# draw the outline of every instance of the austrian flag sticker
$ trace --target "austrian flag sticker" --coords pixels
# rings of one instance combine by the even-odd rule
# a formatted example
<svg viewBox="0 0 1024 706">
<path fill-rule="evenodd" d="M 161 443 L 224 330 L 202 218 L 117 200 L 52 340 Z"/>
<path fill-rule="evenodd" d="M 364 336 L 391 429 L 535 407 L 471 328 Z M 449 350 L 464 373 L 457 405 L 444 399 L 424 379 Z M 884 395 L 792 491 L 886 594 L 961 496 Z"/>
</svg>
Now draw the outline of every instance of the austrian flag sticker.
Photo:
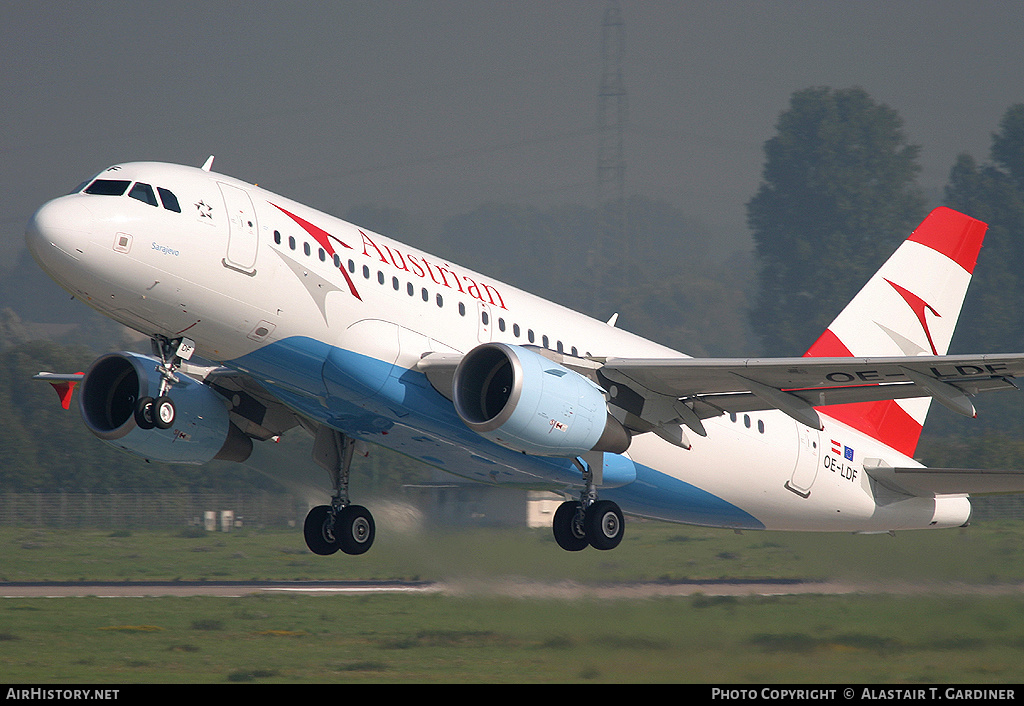
<svg viewBox="0 0 1024 706">
<path fill-rule="evenodd" d="M 832 453 L 838 456 L 841 456 L 849 461 L 854 461 L 854 450 L 850 447 L 842 445 L 838 440 L 831 440 L 832 448 Z"/>
</svg>

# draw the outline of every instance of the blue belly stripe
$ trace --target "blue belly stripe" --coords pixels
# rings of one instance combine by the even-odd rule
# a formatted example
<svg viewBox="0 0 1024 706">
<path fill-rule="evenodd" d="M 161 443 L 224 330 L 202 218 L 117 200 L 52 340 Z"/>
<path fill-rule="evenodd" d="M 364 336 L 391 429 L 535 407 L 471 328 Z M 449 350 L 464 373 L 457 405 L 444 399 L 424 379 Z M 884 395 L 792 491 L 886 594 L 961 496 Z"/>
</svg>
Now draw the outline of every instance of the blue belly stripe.
<svg viewBox="0 0 1024 706">
<path fill-rule="evenodd" d="M 255 376 L 287 405 L 318 422 L 329 425 L 355 437 L 405 453 L 442 470 L 480 482 L 537 483 L 559 487 L 580 485 L 579 472 L 570 459 L 523 455 L 504 448 L 472 432 L 456 415 L 452 403 L 433 389 L 425 375 L 305 337 L 290 337 L 257 350 L 224 365 Z M 621 456 L 610 464 L 608 483 L 623 486 L 601 489 L 601 497 L 616 501 L 626 513 L 688 524 L 761 530 L 765 526 L 747 512 L 702 489 Z"/>
</svg>

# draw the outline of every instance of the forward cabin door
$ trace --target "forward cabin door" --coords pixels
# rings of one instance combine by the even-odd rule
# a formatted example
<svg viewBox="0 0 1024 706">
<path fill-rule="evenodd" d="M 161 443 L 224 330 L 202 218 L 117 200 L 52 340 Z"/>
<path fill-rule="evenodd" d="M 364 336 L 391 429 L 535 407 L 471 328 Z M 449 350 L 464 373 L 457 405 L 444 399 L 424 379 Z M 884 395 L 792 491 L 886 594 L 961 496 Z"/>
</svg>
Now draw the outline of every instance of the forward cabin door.
<svg viewBox="0 0 1024 706">
<path fill-rule="evenodd" d="M 255 266 L 258 244 L 258 228 L 255 210 L 247 191 L 222 183 L 218 183 L 225 203 L 229 224 L 229 236 L 226 256 L 222 262 L 225 266 L 251 276 L 256 272 Z"/>
</svg>

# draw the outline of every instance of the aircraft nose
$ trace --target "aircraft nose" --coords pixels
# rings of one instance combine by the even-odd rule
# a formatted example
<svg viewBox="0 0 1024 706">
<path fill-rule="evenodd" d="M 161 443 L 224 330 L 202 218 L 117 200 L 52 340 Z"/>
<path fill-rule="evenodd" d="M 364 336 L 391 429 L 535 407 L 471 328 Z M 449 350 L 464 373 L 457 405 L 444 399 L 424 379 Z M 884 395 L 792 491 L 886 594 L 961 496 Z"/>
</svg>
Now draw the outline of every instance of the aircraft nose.
<svg viewBox="0 0 1024 706">
<path fill-rule="evenodd" d="M 93 215 L 79 199 L 73 196 L 58 198 L 46 203 L 33 214 L 26 228 L 26 242 L 31 252 L 40 264 L 46 264 L 59 254 L 76 259 L 82 254 L 85 241 L 92 230 Z"/>
</svg>

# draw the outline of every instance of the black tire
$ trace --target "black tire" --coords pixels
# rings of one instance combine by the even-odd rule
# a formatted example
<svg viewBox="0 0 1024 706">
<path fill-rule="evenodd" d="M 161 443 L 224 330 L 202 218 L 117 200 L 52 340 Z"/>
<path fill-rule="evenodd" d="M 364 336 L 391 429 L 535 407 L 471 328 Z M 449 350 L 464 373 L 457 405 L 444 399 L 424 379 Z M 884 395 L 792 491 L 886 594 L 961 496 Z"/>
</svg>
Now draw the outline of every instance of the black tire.
<svg viewBox="0 0 1024 706">
<path fill-rule="evenodd" d="M 334 533 L 330 506 L 323 505 L 312 508 L 307 515 L 304 524 L 304 535 L 307 546 L 314 554 L 325 556 L 333 554 L 338 551 L 339 546 Z"/>
<path fill-rule="evenodd" d="M 160 429 L 168 429 L 172 427 L 176 418 L 176 409 L 172 400 L 167 396 L 160 396 L 152 403 L 152 417 L 154 425 Z"/>
<path fill-rule="evenodd" d="M 600 550 L 610 550 L 618 546 L 624 535 L 624 518 L 617 504 L 611 501 L 596 501 L 586 512 L 584 523 L 587 538 L 591 546 Z"/>
<path fill-rule="evenodd" d="M 148 430 L 155 427 L 153 409 L 154 401 L 152 397 L 143 397 L 138 400 L 135 407 L 134 415 L 137 426 L 141 429 Z"/>
<path fill-rule="evenodd" d="M 336 519 L 334 530 L 340 549 L 345 553 L 351 555 L 360 555 L 369 550 L 375 538 L 375 523 L 371 513 L 364 507 L 356 505 L 349 505 L 343 509 Z"/>
<path fill-rule="evenodd" d="M 580 551 L 586 548 L 589 543 L 582 523 L 576 517 L 581 513 L 581 503 L 577 501 L 567 501 L 560 504 L 553 518 L 552 528 L 556 543 L 565 551 Z"/>
</svg>

